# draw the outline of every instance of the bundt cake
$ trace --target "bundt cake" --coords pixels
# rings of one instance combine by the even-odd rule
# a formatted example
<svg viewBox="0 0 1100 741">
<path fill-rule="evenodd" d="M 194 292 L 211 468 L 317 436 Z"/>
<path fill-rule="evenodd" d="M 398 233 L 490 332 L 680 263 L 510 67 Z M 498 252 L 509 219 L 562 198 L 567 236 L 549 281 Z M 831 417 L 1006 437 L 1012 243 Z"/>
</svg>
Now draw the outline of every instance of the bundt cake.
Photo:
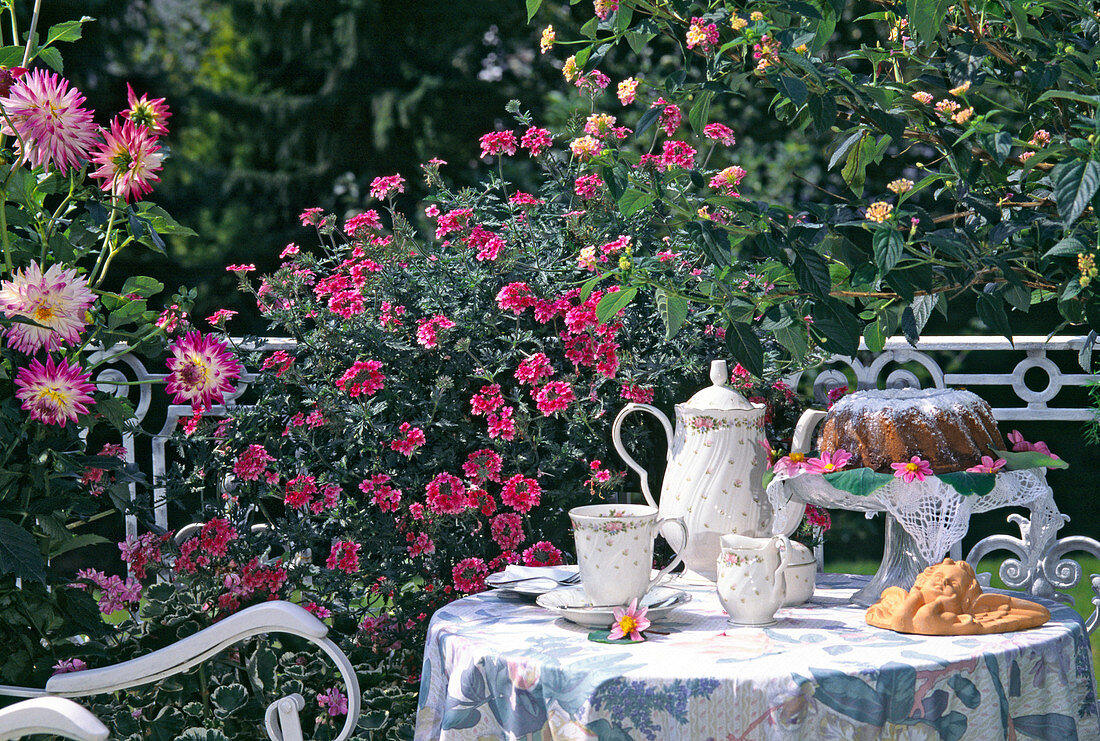
<svg viewBox="0 0 1100 741">
<path fill-rule="evenodd" d="M 834 452 L 842 448 L 853 455 L 850 467 L 864 466 L 883 473 L 892 473 L 891 463 L 909 461 L 914 454 L 929 462 L 935 474 L 960 471 L 980 463 L 983 455 L 997 456 L 992 450 L 1005 450 L 1004 443 L 989 405 L 977 395 L 966 391 L 949 389 L 899 389 L 879 391 L 862 391 L 842 397 L 831 409 L 822 424 L 818 445 L 820 452 Z"/>
</svg>

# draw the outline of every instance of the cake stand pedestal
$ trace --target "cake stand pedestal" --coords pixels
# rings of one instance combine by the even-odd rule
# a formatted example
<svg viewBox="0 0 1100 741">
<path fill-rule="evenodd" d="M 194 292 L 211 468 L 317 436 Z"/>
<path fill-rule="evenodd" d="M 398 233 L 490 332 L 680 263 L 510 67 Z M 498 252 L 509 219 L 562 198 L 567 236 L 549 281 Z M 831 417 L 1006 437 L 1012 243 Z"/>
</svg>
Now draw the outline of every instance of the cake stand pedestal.
<svg viewBox="0 0 1100 741">
<path fill-rule="evenodd" d="M 896 586 L 907 590 L 911 588 L 917 576 L 931 564 L 921 555 L 913 538 L 890 513 L 884 513 L 885 525 L 885 543 L 883 557 L 877 571 L 868 584 L 854 594 L 851 599 L 853 603 L 867 607 L 877 602 L 886 587 Z"/>
</svg>

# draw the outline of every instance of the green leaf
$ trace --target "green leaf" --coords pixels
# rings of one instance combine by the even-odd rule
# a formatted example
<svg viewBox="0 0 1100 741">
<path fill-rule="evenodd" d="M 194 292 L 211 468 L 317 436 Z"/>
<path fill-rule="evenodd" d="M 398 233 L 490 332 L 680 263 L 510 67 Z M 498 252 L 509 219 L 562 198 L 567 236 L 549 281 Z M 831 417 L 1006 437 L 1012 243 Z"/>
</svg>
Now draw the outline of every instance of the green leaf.
<svg viewBox="0 0 1100 741">
<path fill-rule="evenodd" d="M 904 241 L 900 233 L 892 227 L 877 228 L 873 236 L 873 242 L 875 261 L 883 275 L 890 272 L 896 265 L 902 255 L 904 247 Z"/>
<path fill-rule="evenodd" d="M 23 46 L 9 46 L 0 47 L 0 67 L 12 67 L 20 65 L 24 51 Z"/>
<path fill-rule="evenodd" d="M 230 715 L 244 706 L 248 700 L 248 691 L 243 685 L 236 683 L 216 687 L 211 696 L 217 716 L 225 717 Z"/>
<path fill-rule="evenodd" d="M 993 451 L 997 456 L 1006 460 L 1006 470 L 1018 470 L 1043 467 L 1048 468 L 1063 469 L 1068 468 L 1068 463 L 1064 460 L 1047 455 L 1039 451 Z"/>
<path fill-rule="evenodd" d="M 35 538 L 31 533 L 6 518 L 0 518 L 0 573 L 13 573 L 16 577 L 30 581 L 45 582 L 45 563 Z"/>
<path fill-rule="evenodd" d="M 180 224 L 161 207 L 148 202 L 140 202 L 133 205 L 138 216 L 142 217 L 154 231 L 161 235 L 197 236 L 196 232 L 189 228 Z"/>
<path fill-rule="evenodd" d="M 619 209 L 624 218 L 628 218 L 641 209 L 647 206 L 656 200 L 653 194 L 632 188 L 627 188 L 618 202 Z"/>
<path fill-rule="evenodd" d="M 846 163 L 841 173 L 844 180 L 856 195 L 862 196 L 866 175 L 866 169 L 872 160 L 878 145 L 873 136 L 865 136 L 860 140 L 859 144 L 851 149 L 848 155 Z"/>
<path fill-rule="evenodd" d="M 884 348 L 887 337 L 880 322 L 877 318 L 876 321 L 870 322 L 864 327 L 863 338 L 869 350 L 874 353 L 880 353 Z"/>
<path fill-rule="evenodd" d="M 94 410 L 104 417 L 113 427 L 121 432 L 131 432 L 130 423 L 134 418 L 134 409 L 131 403 L 124 398 L 109 396 L 97 401 Z"/>
<path fill-rule="evenodd" d="M 529 24 L 541 6 L 543 0 L 526 0 L 527 21 Z"/>
<path fill-rule="evenodd" d="M 249 679 L 258 693 L 274 693 L 276 688 L 276 676 L 277 658 L 274 652 L 265 646 L 260 646 L 253 655 L 246 660 L 246 667 Z"/>
<path fill-rule="evenodd" d="M 595 288 L 604 278 L 601 274 L 589 279 L 583 284 L 582 283 L 581 292 L 578 299 L 582 302 L 586 301 Z"/>
<path fill-rule="evenodd" d="M 835 488 L 845 491 L 857 496 L 865 496 L 893 481 L 894 475 L 876 472 L 869 468 L 862 467 L 823 474 L 823 478 Z"/>
<path fill-rule="evenodd" d="M 798 78 L 787 76 L 779 76 L 775 83 L 780 92 L 792 102 L 797 107 L 801 107 L 806 101 L 808 94 L 807 86 Z"/>
<path fill-rule="evenodd" d="M 953 0 L 907 0 L 906 5 L 909 23 L 909 27 L 921 42 L 927 44 L 934 40 L 938 35 L 947 14 L 947 8 L 953 4 Z"/>
<path fill-rule="evenodd" d="M 687 299 L 677 294 L 670 294 L 659 287 L 656 291 L 655 301 L 657 310 L 665 325 L 666 331 L 665 339 L 672 339 L 687 318 L 689 303 Z"/>
<path fill-rule="evenodd" d="M 759 377 L 763 375 L 764 369 L 764 347 L 750 325 L 733 321 L 727 328 L 726 343 L 734 360 L 738 362 L 752 374 Z"/>
<path fill-rule="evenodd" d="M 846 305 L 834 298 L 814 301 L 811 314 L 813 318 L 810 330 L 816 341 L 825 349 L 838 355 L 854 356 L 858 349 L 861 332 L 861 323 Z"/>
<path fill-rule="evenodd" d="M 108 319 L 108 329 L 116 329 L 127 324 L 139 321 L 147 308 L 147 302 L 143 299 L 137 299 L 128 301 L 119 308 L 109 314 Z"/>
<path fill-rule="evenodd" d="M 610 292 L 602 296 L 596 307 L 596 314 L 598 319 L 601 323 L 605 323 L 616 315 L 618 311 L 626 307 L 633 299 L 637 293 L 638 288 L 633 286 L 616 292 Z"/>
<path fill-rule="evenodd" d="M 697 99 L 689 111 L 688 117 L 689 123 L 694 132 L 698 135 L 702 135 L 703 129 L 709 121 L 709 113 L 714 94 L 712 91 L 704 90 L 697 95 Z"/>
<path fill-rule="evenodd" d="M 1092 95 L 1091 96 L 1064 90 L 1048 90 L 1041 95 L 1036 99 L 1036 103 L 1042 102 L 1054 98 L 1059 98 L 1071 100 L 1096 106 L 1100 104 L 1100 96 Z"/>
<path fill-rule="evenodd" d="M 1100 162 L 1091 159 L 1086 162 L 1075 160 L 1059 164 L 1051 173 L 1051 178 L 1054 184 L 1053 195 L 1063 221 L 1067 226 L 1073 223 L 1084 210 L 1100 184 Z"/>
<path fill-rule="evenodd" d="M 610 630 L 598 630 L 592 631 L 588 634 L 588 640 L 599 643 L 612 644 L 631 644 L 638 643 L 638 641 L 634 641 L 629 638 L 615 639 L 616 640 L 609 639 Z"/>
<path fill-rule="evenodd" d="M 998 165 L 1003 165 L 1005 161 L 1011 152 L 1012 146 L 1012 138 L 1011 134 L 1005 131 L 999 131 L 987 138 L 987 148 Z"/>
<path fill-rule="evenodd" d="M 220 730 L 197 727 L 193 727 L 187 729 L 176 738 L 176 741 L 229 741 L 228 737 Z"/>
<path fill-rule="evenodd" d="M 103 536 L 92 533 L 86 533 L 73 536 L 63 542 L 51 547 L 49 557 L 54 558 L 64 553 L 84 547 L 94 545 L 111 542 Z"/>
<path fill-rule="evenodd" d="M 800 322 L 799 324 L 790 324 L 773 330 L 771 334 L 781 345 L 791 353 L 792 358 L 798 362 L 802 362 L 809 350 L 809 337 L 804 324 Z"/>
<path fill-rule="evenodd" d="M 841 144 L 833 153 L 828 164 L 828 169 L 832 170 L 837 163 L 849 152 L 851 148 L 859 142 L 866 134 L 863 130 L 858 130 L 846 139 Z"/>
<path fill-rule="evenodd" d="M 86 16 L 78 20 L 69 20 L 51 26 L 48 31 L 45 46 L 49 46 L 56 41 L 70 42 L 74 42 L 80 39 L 82 34 L 82 24 L 86 21 L 95 20 Z"/>
<path fill-rule="evenodd" d="M 821 254 L 810 248 L 799 248 L 792 245 L 795 255 L 793 267 L 796 279 L 801 288 L 820 298 L 827 298 L 832 288 L 830 273 L 827 264 Z"/>
<path fill-rule="evenodd" d="M 160 292 L 164 289 L 164 284 L 152 278 L 145 276 L 131 276 L 127 278 L 119 292 L 123 296 L 131 294 L 136 294 L 144 298 L 148 298 Z"/>
<path fill-rule="evenodd" d="M 51 68 L 59 73 L 63 73 L 63 62 L 61 54 L 56 48 L 50 47 L 38 49 L 36 56 Z"/>
<path fill-rule="evenodd" d="M 915 346 L 920 337 L 920 330 L 918 329 L 914 311 L 911 306 L 906 306 L 902 312 L 900 324 L 904 335 L 906 339 L 910 344 Z"/>
<path fill-rule="evenodd" d="M 995 485 L 996 475 L 989 473 L 974 473 L 962 471 L 949 473 L 937 474 L 939 480 L 951 486 L 962 496 L 976 495 L 981 496 L 989 493 Z"/>
<path fill-rule="evenodd" d="M 1004 306 L 1003 300 L 995 294 L 982 293 L 977 298 L 977 310 L 979 318 L 990 329 L 1012 341 L 1011 327 Z"/>
<path fill-rule="evenodd" d="M 1043 257 L 1045 259 L 1057 256 L 1075 256 L 1086 251 L 1085 245 L 1074 237 L 1065 237 L 1044 254 Z"/>
</svg>

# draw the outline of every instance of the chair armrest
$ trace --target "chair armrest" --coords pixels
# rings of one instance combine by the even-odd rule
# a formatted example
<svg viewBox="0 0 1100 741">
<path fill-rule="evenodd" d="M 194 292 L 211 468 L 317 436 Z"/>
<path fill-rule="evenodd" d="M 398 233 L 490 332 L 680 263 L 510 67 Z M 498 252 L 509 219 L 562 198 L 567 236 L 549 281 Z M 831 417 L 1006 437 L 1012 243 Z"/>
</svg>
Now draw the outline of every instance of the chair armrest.
<svg viewBox="0 0 1100 741">
<path fill-rule="evenodd" d="M 327 637 L 328 627 L 301 606 L 285 601 L 271 601 L 247 608 L 171 645 L 144 656 L 111 666 L 55 675 L 47 681 L 45 690 L 48 694 L 69 697 L 88 696 L 148 684 L 187 670 L 236 642 L 259 634 L 272 633 L 286 633 L 305 638 L 323 650 L 335 664 L 346 686 L 348 695 L 348 713 L 338 741 L 349 738 L 360 715 L 361 694 L 354 668 L 342 650 Z"/>
<path fill-rule="evenodd" d="M 109 737 L 109 730 L 94 714 L 74 702 L 60 697 L 41 697 L 20 702 L 0 710 L 0 741 L 5 741 L 32 734 L 53 734 L 80 741 L 103 741 Z"/>
</svg>

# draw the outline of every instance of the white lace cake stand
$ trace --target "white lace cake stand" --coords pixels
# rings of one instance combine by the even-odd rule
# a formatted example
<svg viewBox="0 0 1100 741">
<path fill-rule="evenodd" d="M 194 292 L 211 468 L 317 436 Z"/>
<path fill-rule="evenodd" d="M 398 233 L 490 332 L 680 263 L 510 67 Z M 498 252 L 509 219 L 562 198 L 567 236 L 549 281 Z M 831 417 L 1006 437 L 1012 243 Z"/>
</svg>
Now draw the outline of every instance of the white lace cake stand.
<svg viewBox="0 0 1100 741">
<path fill-rule="evenodd" d="M 784 522 L 808 504 L 828 509 L 886 513 L 886 539 L 882 562 L 870 583 L 854 595 L 853 602 L 867 607 L 878 600 L 882 590 L 887 586 L 912 587 L 915 577 L 930 564 L 939 562 L 967 532 L 971 514 L 1009 506 L 1028 506 L 1033 513 L 1052 518 L 1059 518 L 1050 487 L 1046 483 L 1046 468 L 997 472 L 994 488 L 986 494 L 962 495 L 953 487 L 933 475 L 909 484 L 898 478 L 863 496 L 833 487 L 823 476 L 801 472 L 793 476 L 777 475 L 766 490 L 778 522 Z"/>
</svg>

